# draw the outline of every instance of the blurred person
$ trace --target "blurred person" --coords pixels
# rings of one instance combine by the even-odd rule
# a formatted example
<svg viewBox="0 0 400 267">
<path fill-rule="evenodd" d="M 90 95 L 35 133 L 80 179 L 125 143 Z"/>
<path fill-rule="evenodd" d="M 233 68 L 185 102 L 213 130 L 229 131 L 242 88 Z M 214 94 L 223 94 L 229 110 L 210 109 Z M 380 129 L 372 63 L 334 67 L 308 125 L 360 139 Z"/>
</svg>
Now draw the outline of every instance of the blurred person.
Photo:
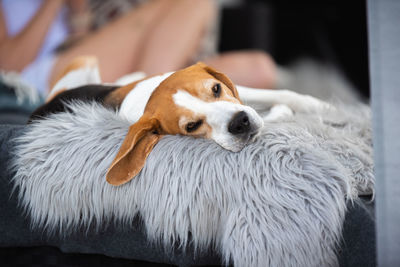
<svg viewBox="0 0 400 267">
<path fill-rule="evenodd" d="M 215 23 L 216 9 L 213 0 L 159 0 L 143 1 L 127 12 L 94 31 L 90 29 L 90 14 L 87 1 L 81 0 L 1 0 L 0 15 L 0 70 L 21 72 L 23 78 L 45 94 L 48 89 L 58 78 L 60 73 L 73 58 L 83 55 L 94 55 L 99 59 L 101 75 L 104 82 L 112 82 L 126 74 L 141 70 L 149 75 L 180 69 L 193 63 L 193 56 L 198 52 L 201 41 L 211 23 Z M 236 83 L 247 86 L 262 88 L 273 88 L 276 82 L 276 65 L 266 53 L 258 51 L 242 51 L 215 55 L 201 60 L 227 74 Z M 57 48 L 66 43 L 71 43 L 57 53 Z"/>
</svg>

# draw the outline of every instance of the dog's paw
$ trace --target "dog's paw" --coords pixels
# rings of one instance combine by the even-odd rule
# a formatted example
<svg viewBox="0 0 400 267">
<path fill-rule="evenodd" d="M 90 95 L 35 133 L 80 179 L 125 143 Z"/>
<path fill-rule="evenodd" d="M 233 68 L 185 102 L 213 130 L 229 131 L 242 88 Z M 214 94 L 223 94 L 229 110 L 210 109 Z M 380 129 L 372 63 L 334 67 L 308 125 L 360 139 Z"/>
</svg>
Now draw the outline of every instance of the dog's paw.
<svg viewBox="0 0 400 267">
<path fill-rule="evenodd" d="M 287 90 L 281 90 L 281 98 L 280 100 L 281 104 L 285 104 L 291 109 L 295 112 L 304 113 L 311 113 L 320 112 L 333 107 L 326 102 L 315 97 L 308 95 L 300 94 L 296 92 Z"/>
<path fill-rule="evenodd" d="M 282 104 L 278 104 L 273 106 L 270 111 L 267 115 L 263 117 L 263 120 L 266 122 L 273 122 L 278 121 L 284 118 L 289 117 L 294 115 L 294 112 L 286 105 Z"/>
<path fill-rule="evenodd" d="M 316 112 L 326 110 L 331 108 L 333 107 L 329 104 L 328 103 L 309 95 L 303 95 L 303 100 L 305 105 L 302 107 L 304 107 L 306 112 Z"/>
</svg>

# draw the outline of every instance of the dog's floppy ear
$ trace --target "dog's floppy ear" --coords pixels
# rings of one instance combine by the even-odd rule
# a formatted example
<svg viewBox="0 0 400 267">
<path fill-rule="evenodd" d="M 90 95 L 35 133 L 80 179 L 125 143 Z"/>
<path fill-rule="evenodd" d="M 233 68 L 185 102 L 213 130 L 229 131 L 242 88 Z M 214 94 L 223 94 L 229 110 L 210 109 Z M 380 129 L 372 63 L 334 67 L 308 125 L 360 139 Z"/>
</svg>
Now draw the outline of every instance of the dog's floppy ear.
<svg viewBox="0 0 400 267">
<path fill-rule="evenodd" d="M 143 117 L 137 122 L 130 126 L 129 130 L 117 154 L 108 170 L 106 177 L 107 182 L 113 185 L 121 185 L 133 179 L 142 169 L 148 156 L 152 150 L 154 146 L 162 136 L 157 133 L 159 126 L 158 120 L 154 119 L 148 119 Z"/>
<path fill-rule="evenodd" d="M 199 63 L 202 65 L 206 72 L 207 72 L 215 78 L 225 84 L 231 91 L 234 97 L 240 100 L 236 87 L 232 81 L 224 74 L 209 66 L 203 63 Z"/>
</svg>

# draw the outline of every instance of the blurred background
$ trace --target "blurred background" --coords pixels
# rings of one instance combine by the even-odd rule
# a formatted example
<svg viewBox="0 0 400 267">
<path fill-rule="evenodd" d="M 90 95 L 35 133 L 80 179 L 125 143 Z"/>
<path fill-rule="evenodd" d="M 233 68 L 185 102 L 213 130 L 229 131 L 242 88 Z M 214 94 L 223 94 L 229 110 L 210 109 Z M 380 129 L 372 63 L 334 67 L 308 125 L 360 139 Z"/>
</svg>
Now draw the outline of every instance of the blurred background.
<svg viewBox="0 0 400 267">
<path fill-rule="evenodd" d="M 318 97 L 325 100 L 350 104 L 369 101 L 369 96 L 366 5 L 364 0 L 342 1 L 327 0 L 323 1 L 311 0 L 301 1 L 279 0 L 208 0 L 214 6 L 204 5 L 207 0 L 195 0 L 185 7 L 185 1 L 168 1 L 176 6 L 175 10 L 163 8 L 171 13 L 169 18 L 160 19 L 164 11 L 154 17 L 158 25 L 144 30 L 153 33 L 150 37 L 142 38 L 134 52 L 125 46 L 117 45 L 125 42 L 121 35 L 128 37 L 137 35 L 141 38 L 134 26 L 131 35 L 123 31 L 134 17 L 133 13 L 144 4 L 157 2 L 166 5 L 167 1 L 125 0 L 102 1 L 98 0 L 2 0 L 2 32 L 0 42 L 0 123 L 24 123 L 32 110 L 42 102 L 55 80 L 56 75 L 75 56 L 94 53 L 100 60 L 101 74 L 105 81 L 110 82 L 123 75 L 137 71 L 144 71 L 148 75 L 179 69 L 200 60 L 226 73 L 237 84 L 259 88 L 288 89 Z M 41 33 L 28 36 L 27 24 L 32 23 L 39 11 L 49 18 L 40 24 L 55 24 Z M 197 42 L 190 41 L 197 38 L 197 34 L 203 34 Z M 190 45 L 195 45 L 196 49 L 191 51 Z M 134 64 L 125 60 L 131 57 Z M 180 8 L 182 13 L 172 13 Z M 117 35 L 118 30 L 124 34 Z"/>
<path fill-rule="evenodd" d="M 366 1 L 361 0 L 345 1 L 328 0 L 324 1 L 310 0 L 301 1 L 281 0 L 223 0 L 225 5 L 222 11 L 222 16 L 219 49 L 223 51 L 228 50 L 254 48 L 269 52 L 278 64 L 288 67 L 293 66 L 302 60 L 309 59 L 325 66 L 329 65 L 341 73 L 349 81 L 350 85 L 364 97 L 369 98 L 367 23 L 366 16 Z"/>
</svg>

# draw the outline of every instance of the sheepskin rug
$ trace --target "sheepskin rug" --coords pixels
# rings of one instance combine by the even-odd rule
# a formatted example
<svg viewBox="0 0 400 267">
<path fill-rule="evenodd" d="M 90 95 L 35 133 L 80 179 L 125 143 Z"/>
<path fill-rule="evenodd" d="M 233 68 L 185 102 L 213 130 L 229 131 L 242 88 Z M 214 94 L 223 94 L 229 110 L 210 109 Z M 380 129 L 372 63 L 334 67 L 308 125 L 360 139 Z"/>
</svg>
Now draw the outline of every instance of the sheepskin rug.
<svg viewBox="0 0 400 267">
<path fill-rule="evenodd" d="M 129 226 L 137 215 L 142 218 L 149 240 L 163 244 L 167 249 L 176 246 L 185 247 L 191 242 L 197 250 L 212 248 L 219 251 L 225 263 L 237 266 L 337 266 L 337 253 L 347 203 L 360 195 L 373 193 L 373 172 L 372 151 L 369 110 L 363 106 L 353 109 L 341 107 L 318 114 L 298 114 L 274 123 L 267 123 L 258 139 L 238 153 L 226 151 L 212 141 L 180 136 L 165 136 L 155 147 L 148 159 L 144 168 L 136 178 L 123 186 L 115 187 L 108 184 L 105 179 L 105 174 L 128 130 L 129 124 L 114 112 L 94 103 L 75 103 L 70 104 L 71 113 L 55 114 L 45 120 L 33 123 L 17 141 L 14 164 L 16 174 L 13 180 L 21 205 L 30 217 L 33 227 L 42 229 L 51 234 L 68 234 L 78 227 L 92 227 L 112 223 Z"/>
</svg>

